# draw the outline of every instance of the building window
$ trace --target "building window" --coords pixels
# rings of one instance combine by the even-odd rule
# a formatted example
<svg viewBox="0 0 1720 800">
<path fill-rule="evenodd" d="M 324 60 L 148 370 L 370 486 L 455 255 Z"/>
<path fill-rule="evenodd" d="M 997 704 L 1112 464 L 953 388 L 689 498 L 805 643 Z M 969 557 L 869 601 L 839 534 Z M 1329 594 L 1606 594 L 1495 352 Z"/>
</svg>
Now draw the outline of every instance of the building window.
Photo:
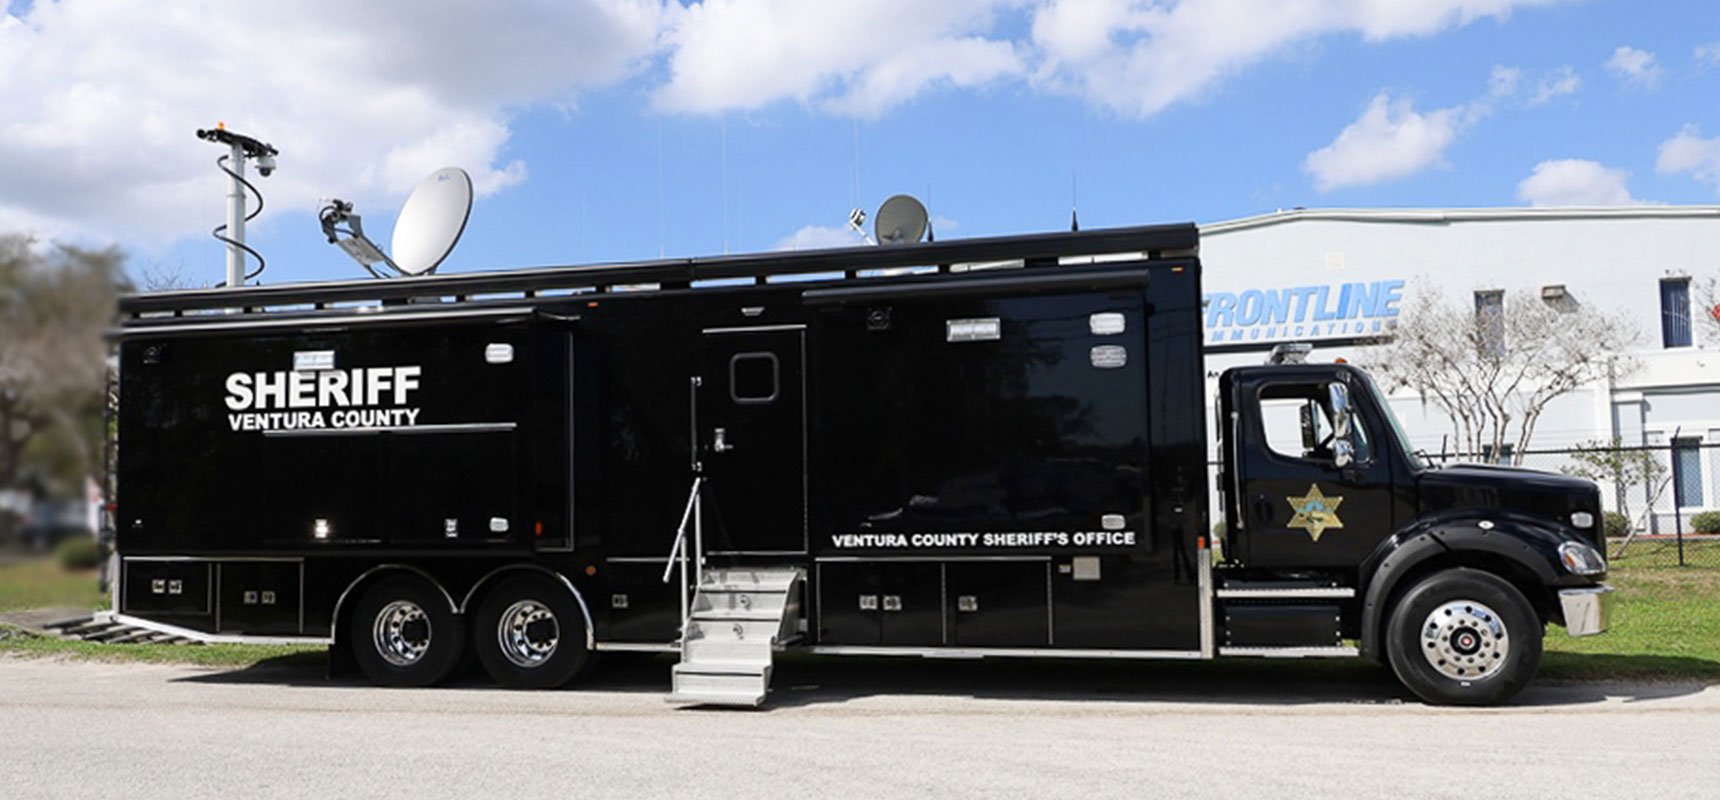
<svg viewBox="0 0 1720 800">
<path fill-rule="evenodd" d="M 1690 278 L 1679 278 L 1662 280 L 1660 284 L 1660 295 L 1663 344 L 1667 348 L 1692 346 L 1692 331 L 1690 301 Z"/>
<path fill-rule="evenodd" d="M 1676 505 L 1681 508 L 1699 507 L 1703 505 L 1703 492 L 1701 468 L 1701 440 L 1697 438 L 1678 438 L 1673 440 L 1672 457 L 1674 496 Z"/>
<path fill-rule="evenodd" d="M 1503 290 L 1488 290 L 1474 292 L 1478 338 L 1478 348 L 1483 356 L 1496 358 L 1503 355 L 1505 346 L 1504 294 Z"/>
</svg>

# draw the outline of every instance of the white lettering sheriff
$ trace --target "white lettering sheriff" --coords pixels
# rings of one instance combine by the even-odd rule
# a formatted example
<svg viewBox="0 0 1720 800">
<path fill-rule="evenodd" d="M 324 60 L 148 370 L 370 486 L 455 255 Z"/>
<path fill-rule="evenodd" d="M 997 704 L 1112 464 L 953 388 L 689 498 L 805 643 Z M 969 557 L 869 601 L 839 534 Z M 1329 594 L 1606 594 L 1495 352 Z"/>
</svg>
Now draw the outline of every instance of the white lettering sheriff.
<svg viewBox="0 0 1720 800">
<path fill-rule="evenodd" d="M 422 367 L 414 365 L 311 371 L 236 372 L 227 376 L 225 383 L 229 423 L 233 431 L 298 430 L 324 428 L 381 428 L 415 426 L 421 408 L 406 406 L 413 391 L 418 390 Z"/>
</svg>

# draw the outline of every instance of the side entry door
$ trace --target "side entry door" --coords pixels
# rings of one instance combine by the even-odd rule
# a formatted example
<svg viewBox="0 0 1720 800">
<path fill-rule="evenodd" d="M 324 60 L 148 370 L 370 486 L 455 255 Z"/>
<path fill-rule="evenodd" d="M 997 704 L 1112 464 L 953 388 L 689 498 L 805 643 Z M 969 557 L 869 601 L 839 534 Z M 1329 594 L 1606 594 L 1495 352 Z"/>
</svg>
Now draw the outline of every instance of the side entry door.
<svg viewBox="0 0 1720 800">
<path fill-rule="evenodd" d="M 706 527 L 705 548 L 711 553 L 804 553 L 807 549 L 807 475 L 804 326 L 705 330 L 697 416 L 701 467 L 708 481 L 704 504 Z"/>
<path fill-rule="evenodd" d="M 1337 374 L 1303 371 L 1261 374 L 1235 383 L 1231 399 L 1236 413 L 1226 434 L 1232 481 L 1226 488 L 1236 493 L 1229 499 L 1236 530 L 1227 531 L 1231 557 L 1260 568 L 1341 566 L 1359 564 L 1394 527 L 1392 471 L 1374 413 Z M 1342 437 L 1335 428 L 1347 416 L 1350 434 Z M 1348 404 L 1347 415 L 1335 408 Z"/>
</svg>

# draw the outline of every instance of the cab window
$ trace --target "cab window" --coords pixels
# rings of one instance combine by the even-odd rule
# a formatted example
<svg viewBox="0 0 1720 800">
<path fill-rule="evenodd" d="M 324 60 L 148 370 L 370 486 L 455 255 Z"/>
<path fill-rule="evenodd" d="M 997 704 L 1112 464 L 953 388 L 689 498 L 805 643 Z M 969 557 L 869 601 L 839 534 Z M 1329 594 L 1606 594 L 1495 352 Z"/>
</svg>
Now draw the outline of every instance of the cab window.
<svg viewBox="0 0 1720 800">
<path fill-rule="evenodd" d="M 1328 384 L 1324 382 L 1311 383 L 1278 383 L 1265 385 L 1260 392 L 1260 415 L 1267 448 L 1277 455 L 1287 458 L 1327 463 L 1334 463 L 1333 432 Z M 1371 458 L 1371 448 L 1366 426 L 1362 424 L 1358 413 L 1352 411 L 1351 435 L 1355 448 L 1354 461 L 1367 463 Z"/>
</svg>

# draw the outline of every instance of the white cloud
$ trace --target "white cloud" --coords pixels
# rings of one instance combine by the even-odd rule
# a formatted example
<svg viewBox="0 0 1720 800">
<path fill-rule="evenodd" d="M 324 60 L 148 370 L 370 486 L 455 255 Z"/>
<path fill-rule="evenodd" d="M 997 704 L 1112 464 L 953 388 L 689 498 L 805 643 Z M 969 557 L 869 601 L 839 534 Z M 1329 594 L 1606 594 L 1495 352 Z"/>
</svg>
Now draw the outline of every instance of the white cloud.
<svg viewBox="0 0 1720 800">
<path fill-rule="evenodd" d="M 1308 154 L 1303 166 L 1314 178 L 1316 187 L 1321 193 L 1347 187 L 1368 185 L 1408 176 L 1440 162 L 1444 151 L 1479 112 L 1475 107 L 1454 107 L 1425 112 L 1416 111 L 1412 102 L 1406 99 L 1393 100 L 1383 92 L 1374 97 L 1358 119 L 1343 129 L 1330 145 Z"/>
<path fill-rule="evenodd" d="M 1618 46 L 1610 59 L 1604 64 L 1605 68 L 1626 85 L 1651 90 L 1657 86 L 1664 72 L 1653 53 L 1628 46 Z"/>
<path fill-rule="evenodd" d="M 1659 149 L 1656 165 L 1657 172 L 1669 174 L 1688 173 L 1696 180 L 1713 185 L 1720 191 L 1720 136 L 1704 139 L 1695 125 L 1687 125 L 1679 133 L 1662 143 Z"/>
<path fill-rule="evenodd" d="M 1534 206 L 1591 206 L 1634 205 L 1642 203 L 1631 195 L 1626 186 L 1629 174 L 1626 170 L 1607 167 L 1594 161 L 1577 159 L 1546 160 L 1535 166 L 1531 175 L 1518 184 L 1517 194 L 1520 199 Z"/>
<path fill-rule="evenodd" d="M 1720 67 L 1720 41 L 1698 45 L 1693 52 L 1693 59 L 1699 68 Z"/>
<path fill-rule="evenodd" d="M 1145 0 L 1045 0 L 1034 9 L 1032 35 L 1039 56 L 1034 75 L 1038 85 L 1075 94 L 1096 105 L 1127 115 L 1150 116 L 1178 102 L 1204 99 L 1226 78 L 1299 43 L 1327 35 L 1355 34 L 1370 42 L 1434 34 L 1486 18 L 1503 19 L 1518 7 L 1550 4 L 1559 0 L 1286 0 L 1271 2 L 1244 0 L 1183 0 L 1174 3 Z"/>
<path fill-rule="evenodd" d="M 772 245 L 772 250 L 782 251 L 819 249 L 858 246 L 866 243 L 852 228 L 844 226 L 832 226 L 806 225 L 788 236 L 781 239 Z"/>
<path fill-rule="evenodd" d="M 1551 4 L 1568 0 L 1046 0 L 821 0 L 708 0 L 681 8 L 672 5 L 664 40 L 670 80 L 655 93 L 661 108 L 696 113 L 758 108 L 782 101 L 800 102 L 830 112 L 871 117 L 938 87 L 976 88 L 1024 77 L 1037 89 L 1074 95 L 1096 106 L 1127 116 L 1150 116 L 1176 103 L 1204 99 L 1226 78 L 1298 44 L 1323 36 L 1355 34 L 1371 42 L 1432 35 L 1484 19 L 1505 19 L 1516 8 Z M 1011 39 L 1011 21 L 1024 14 L 1031 24 L 1027 36 Z"/>
<path fill-rule="evenodd" d="M 1557 98 L 1574 94 L 1580 91 L 1582 83 L 1580 77 L 1571 66 L 1563 66 L 1539 79 L 1527 103 L 1532 107 L 1546 104 Z"/>
<path fill-rule="evenodd" d="M 363 202 L 398 197 L 435 166 L 460 165 L 473 174 L 480 192 L 493 192 L 524 179 L 527 166 L 506 156 L 510 113 L 532 103 L 572 103 L 580 90 L 626 78 L 653 52 L 660 11 L 654 0 L 587 0 L 564 3 L 473 4 L 452 0 L 349 3 L 326 0 L 271 4 L 63 0 L 0 16 L 0 176 L 0 222 L 53 233 L 162 242 L 220 222 L 224 180 L 210 163 L 221 151 L 191 136 L 219 120 L 280 147 L 279 172 L 259 182 L 272 209 L 313 208 L 317 197 L 334 194 Z"/>
<path fill-rule="evenodd" d="M 937 86 L 974 88 L 1023 71 L 1024 65 L 1013 42 L 985 37 L 994 24 L 994 11 L 1008 4 L 999 0 L 943 0 L 933 3 L 910 0 L 710 0 L 683 8 L 672 6 L 663 38 L 668 49 L 669 80 L 655 92 L 658 105 L 668 110 L 705 113 L 757 108 L 787 99 L 846 114 L 872 118 Z"/>
<path fill-rule="evenodd" d="M 1524 77 L 1524 72 L 1521 68 L 1496 65 L 1491 70 L 1489 81 L 1489 96 L 1495 98 L 1503 98 L 1515 95 Z"/>
</svg>

